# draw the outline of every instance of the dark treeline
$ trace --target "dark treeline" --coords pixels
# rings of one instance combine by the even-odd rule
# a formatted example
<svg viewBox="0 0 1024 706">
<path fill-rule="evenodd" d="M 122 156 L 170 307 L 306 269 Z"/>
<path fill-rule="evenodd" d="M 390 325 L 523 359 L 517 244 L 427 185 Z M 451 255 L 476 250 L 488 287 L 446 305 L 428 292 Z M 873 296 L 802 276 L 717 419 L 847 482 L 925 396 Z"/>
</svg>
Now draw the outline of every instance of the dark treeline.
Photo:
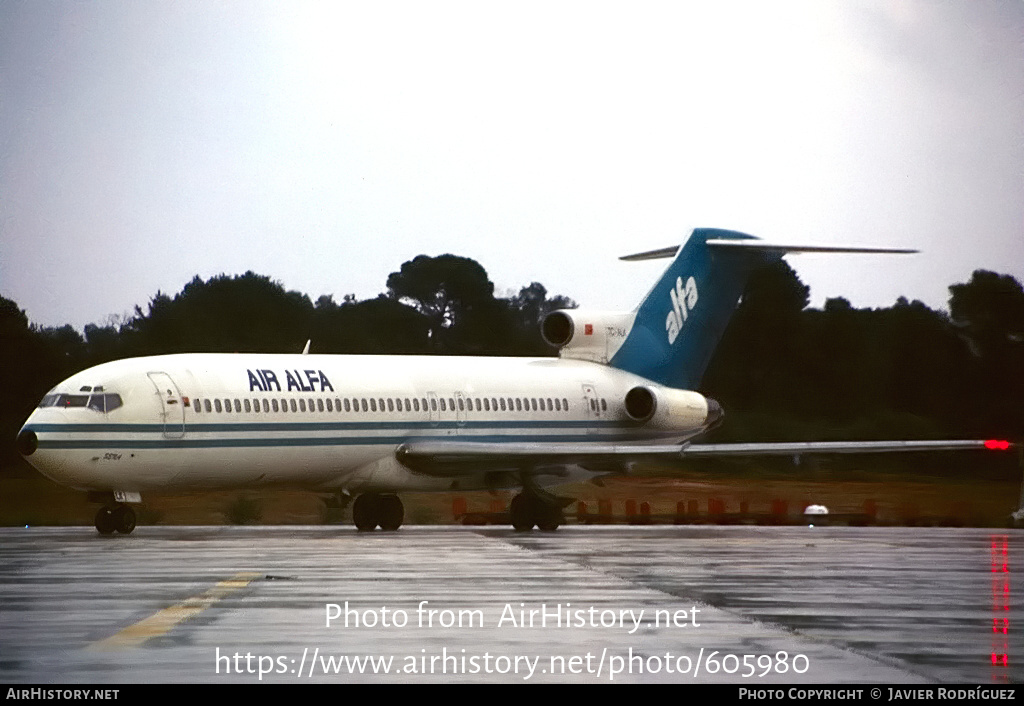
<svg viewBox="0 0 1024 706">
<path fill-rule="evenodd" d="M 784 262 L 755 274 L 705 376 L 702 391 L 723 403 L 728 420 L 715 434 L 717 441 L 739 441 L 1024 436 L 1024 291 L 1013 277 L 978 270 L 968 283 L 951 286 L 950 313 L 932 310 L 920 302 L 902 300 L 886 309 L 853 309 L 845 299 L 829 299 L 821 310 L 808 309 L 809 290 Z M 112 324 L 85 326 L 84 335 L 71 327 L 49 328 L 32 325 L 16 303 L 0 297 L 0 381 L 4 402 L 0 416 L 0 462 L 13 460 L 15 433 L 43 394 L 61 380 L 86 367 L 119 358 L 180 352 L 300 352 L 308 339 L 313 353 L 504 355 L 556 355 L 540 338 L 538 321 L 550 310 L 576 306 L 564 296 L 549 297 L 543 285 L 534 282 L 508 298 L 497 297 L 485 269 L 471 259 L 447 255 L 416 257 L 388 277 L 386 294 L 360 302 L 346 295 L 340 303 L 328 294 L 313 300 L 257 273 L 192 280 L 174 297 L 158 292 L 145 309 Z"/>
<path fill-rule="evenodd" d="M 809 292 L 786 263 L 780 262 L 755 274 L 704 378 L 703 391 L 724 403 L 730 421 L 717 432 L 717 441 L 824 440 L 1024 437 L 1024 291 L 1013 277 L 977 270 L 968 283 L 950 286 L 950 313 L 930 309 L 921 302 L 902 299 L 885 309 L 855 309 L 843 298 L 828 299 L 821 310 L 807 308 Z"/>
</svg>

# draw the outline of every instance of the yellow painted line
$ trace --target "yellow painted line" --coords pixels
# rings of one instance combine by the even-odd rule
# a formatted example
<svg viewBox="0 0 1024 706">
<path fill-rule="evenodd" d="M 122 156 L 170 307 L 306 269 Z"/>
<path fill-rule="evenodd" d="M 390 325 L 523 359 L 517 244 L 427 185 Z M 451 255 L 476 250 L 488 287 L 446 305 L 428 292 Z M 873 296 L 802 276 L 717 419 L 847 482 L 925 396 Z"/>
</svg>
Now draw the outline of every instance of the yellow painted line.
<svg viewBox="0 0 1024 706">
<path fill-rule="evenodd" d="M 203 593 L 164 609 L 136 623 L 105 639 L 91 644 L 86 649 L 93 650 L 116 650 L 137 647 L 151 639 L 165 634 L 180 623 L 192 618 L 223 598 L 245 587 L 260 575 L 258 573 L 248 572 L 241 572 L 226 580 L 218 582 L 214 587 Z"/>
</svg>

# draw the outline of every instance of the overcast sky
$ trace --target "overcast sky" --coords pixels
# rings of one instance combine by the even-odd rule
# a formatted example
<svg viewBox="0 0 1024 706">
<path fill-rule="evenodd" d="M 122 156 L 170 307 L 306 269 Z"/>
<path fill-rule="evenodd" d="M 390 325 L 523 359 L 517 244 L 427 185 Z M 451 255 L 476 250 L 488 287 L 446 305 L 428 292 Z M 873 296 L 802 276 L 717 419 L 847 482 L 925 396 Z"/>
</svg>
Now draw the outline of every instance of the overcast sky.
<svg viewBox="0 0 1024 706">
<path fill-rule="evenodd" d="M 1 0 L 0 5 L 0 294 L 16 301 L 35 324 L 83 326 L 145 305 L 158 289 L 174 295 L 193 277 L 254 270 L 310 295 L 371 297 L 383 291 L 388 274 L 416 255 L 449 252 L 478 259 L 502 295 L 535 280 L 589 308 L 630 309 L 666 263 L 621 263 L 618 255 L 676 244 L 695 226 L 732 227 L 776 242 L 904 246 L 924 251 L 917 256 L 790 256 L 818 307 L 827 297 L 846 296 L 857 306 L 890 306 L 900 294 L 945 309 L 949 287 L 980 267 L 1024 278 L 1024 1 L 929 1 L 501 2 L 61 2 Z"/>
</svg>

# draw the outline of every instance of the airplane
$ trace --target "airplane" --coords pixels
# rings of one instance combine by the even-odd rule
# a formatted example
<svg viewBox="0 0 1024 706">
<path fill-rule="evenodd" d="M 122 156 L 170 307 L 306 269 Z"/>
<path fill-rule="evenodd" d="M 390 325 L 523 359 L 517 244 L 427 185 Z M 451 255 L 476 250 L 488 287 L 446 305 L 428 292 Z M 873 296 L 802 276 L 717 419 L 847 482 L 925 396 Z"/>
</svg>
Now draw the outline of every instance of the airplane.
<svg viewBox="0 0 1024 706">
<path fill-rule="evenodd" d="M 672 262 L 640 304 L 630 312 L 558 310 L 541 321 L 543 338 L 559 349 L 559 358 L 340 355 L 294 354 L 177 354 L 126 359 L 97 365 L 64 380 L 43 397 L 16 437 L 18 451 L 42 474 L 101 503 L 94 522 L 100 534 L 131 534 L 142 493 L 273 487 L 304 488 L 345 502 L 353 497 L 352 518 L 358 530 L 398 530 L 405 516 L 398 492 L 520 489 L 509 505 L 515 530 L 554 530 L 564 522 L 563 507 L 572 500 L 555 496 L 548 487 L 629 472 L 645 462 L 703 456 L 901 451 L 982 448 L 987 442 L 975 440 L 753 444 L 697 444 L 693 441 L 723 421 L 722 405 L 695 390 L 753 269 L 793 252 L 908 253 L 909 249 L 776 245 L 736 231 L 698 227 L 682 245 L 621 258 L 630 261 L 672 257 Z"/>
</svg>

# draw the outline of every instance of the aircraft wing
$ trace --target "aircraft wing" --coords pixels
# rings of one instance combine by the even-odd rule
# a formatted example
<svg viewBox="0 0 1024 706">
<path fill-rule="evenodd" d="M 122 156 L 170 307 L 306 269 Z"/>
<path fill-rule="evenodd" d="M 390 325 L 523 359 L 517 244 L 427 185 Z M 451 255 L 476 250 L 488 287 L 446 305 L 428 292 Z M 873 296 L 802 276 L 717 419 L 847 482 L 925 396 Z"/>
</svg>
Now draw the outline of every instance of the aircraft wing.
<svg viewBox="0 0 1024 706">
<path fill-rule="evenodd" d="M 671 460 L 680 458 L 681 447 L 668 445 L 633 445 L 546 443 L 540 442 L 484 443 L 468 441 L 424 441 L 401 444 L 396 451 L 398 461 L 414 472 L 437 477 L 458 477 L 498 471 L 549 474 L 553 468 L 569 465 L 578 465 L 595 472 L 626 472 L 629 463 L 657 460 Z"/>
<path fill-rule="evenodd" d="M 895 441 L 751 443 L 663 445 L 598 444 L 581 444 L 526 442 L 503 443 L 462 441 L 415 441 L 402 444 L 396 451 L 396 458 L 411 471 L 435 477 L 458 477 L 498 471 L 546 474 L 559 466 L 576 465 L 598 473 L 628 472 L 630 466 L 638 462 L 667 461 L 692 458 L 818 454 L 886 453 L 897 452 L 968 450 L 1006 450 L 1015 445 L 1005 441 L 985 440 L 904 440 Z"/>
</svg>

